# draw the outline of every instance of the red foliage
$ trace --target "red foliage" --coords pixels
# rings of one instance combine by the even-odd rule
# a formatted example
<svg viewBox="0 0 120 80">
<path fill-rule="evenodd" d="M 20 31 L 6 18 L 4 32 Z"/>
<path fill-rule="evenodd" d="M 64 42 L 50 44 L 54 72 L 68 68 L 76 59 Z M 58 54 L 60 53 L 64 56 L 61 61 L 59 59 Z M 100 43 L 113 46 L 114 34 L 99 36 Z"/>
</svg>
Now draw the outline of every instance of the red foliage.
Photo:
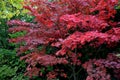
<svg viewBox="0 0 120 80">
<path fill-rule="evenodd" d="M 119 80 L 120 79 L 118 71 L 119 73 L 120 71 L 119 72 L 120 68 L 120 58 L 119 58 L 116 56 L 112 54 L 108 54 L 108 55 L 107 59 L 101 59 L 95 60 L 97 59 L 89 60 L 89 61 L 84 63 L 83 66 L 87 71 L 88 72 L 88 76 L 86 80 L 111 80 L 110 75 L 109 73 L 108 75 L 107 69 L 113 69 L 115 71 L 113 75 L 114 76 Z M 115 74 L 118 73 L 117 75 Z"/>
<path fill-rule="evenodd" d="M 80 30 L 91 30 L 95 31 L 93 30 L 101 31 L 107 27 L 109 26 L 105 21 L 100 19 L 97 17 L 93 15 L 85 15 L 84 13 L 84 15 L 81 13 L 76 14 L 72 15 L 74 14 L 70 15 L 68 15 L 68 14 L 61 17 L 60 20 L 62 23 L 64 21 L 65 24 L 67 24 L 67 28 L 69 29 L 72 28 L 79 27 Z"/>
<path fill-rule="evenodd" d="M 61 70 L 62 67 L 64 70 L 66 65 L 72 67 L 73 71 L 72 69 L 74 80 L 75 80 L 75 75 L 76 75 L 74 67 L 81 67 L 81 64 L 83 64 L 83 68 L 87 71 L 88 75 L 89 76 L 85 79 L 88 80 L 109 80 L 111 79 L 110 74 L 107 73 L 107 68 L 112 68 L 117 73 L 119 68 L 120 68 L 120 60 L 118 57 L 115 61 L 114 56 L 111 57 L 111 59 L 109 55 L 107 59 L 100 59 L 88 58 L 91 60 L 84 59 L 83 61 L 83 59 L 85 55 L 81 51 L 85 45 L 89 46 L 87 45 L 97 48 L 103 45 L 106 45 L 107 47 L 112 49 L 114 47 L 120 42 L 120 29 L 119 24 L 120 22 L 113 22 L 112 19 L 113 19 L 115 14 L 116 14 L 116 10 L 114 8 L 115 4 L 116 6 L 118 2 L 118 0 L 55 0 L 51 1 L 45 0 L 26 0 L 24 5 L 24 9 L 25 8 L 29 10 L 31 15 L 35 16 L 35 19 L 36 23 L 29 23 L 17 20 L 13 20 L 8 22 L 8 26 L 13 26 L 8 30 L 13 33 L 20 31 L 27 31 L 26 35 L 21 37 L 15 38 L 9 40 L 10 42 L 14 42 L 16 43 L 24 41 L 26 45 L 20 47 L 18 50 L 18 54 L 20 55 L 24 55 L 25 56 L 21 56 L 21 59 L 26 61 L 28 64 L 26 75 L 32 76 L 37 75 L 42 76 L 46 75 L 48 79 L 55 78 L 59 76 L 67 78 L 69 74 L 68 72 L 67 72 L 63 74 L 57 74 L 63 71 L 56 71 L 56 69 Z M 42 67 L 47 68 L 47 66 L 51 66 L 55 69 L 52 71 L 48 71 L 45 69 L 46 73 L 42 74 L 41 69 Z M 47 47 L 50 47 L 57 48 L 57 49 L 51 53 L 47 54 Z M 38 48 L 41 44 L 43 46 L 42 50 L 38 50 Z M 31 53 L 27 54 L 23 54 L 27 52 L 25 51 L 31 51 Z M 117 74 L 115 76 L 119 78 Z"/>
<path fill-rule="evenodd" d="M 87 80 L 111 80 L 110 77 L 110 76 L 111 75 L 107 74 L 107 71 L 105 67 L 101 66 L 99 66 L 95 67 L 94 62 L 96 60 L 89 60 L 89 61 L 84 63 L 83 66 L 87 71 L 88 75 L 86 79 Z"/>
<path fill-rule="evenodd" d="M 52 66 L 58 64 L 66 64 L 69 62 L 64 58 L 56 58 L 55 56 L 47 55 L 39 55 L 42 53 L 37 54 L 39 53 L 32 53 L 30 54 L 29 54 L 25 56 L 21 57 L 21 60 L 25 60 L 28 64 L 29 62 L 29 65 L 36 66 L 36 64 L 41 64 L 43 66 Z M 39 63 L 36 63 L 37 62 Z"/>
</svg>

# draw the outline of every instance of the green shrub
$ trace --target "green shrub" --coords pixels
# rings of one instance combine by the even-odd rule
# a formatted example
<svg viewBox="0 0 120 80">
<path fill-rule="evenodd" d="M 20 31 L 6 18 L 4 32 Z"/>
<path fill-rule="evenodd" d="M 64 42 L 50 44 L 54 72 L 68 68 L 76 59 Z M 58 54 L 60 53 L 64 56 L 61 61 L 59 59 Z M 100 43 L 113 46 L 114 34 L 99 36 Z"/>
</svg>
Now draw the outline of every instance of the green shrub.
<svg viewBox="0 0 120 80">
<path fill-rule="evenodd" d="M 0 80 L 27 80 L 30 78 L 24 77 L 24 74 L 23 74 L 25 71 L 26 64 L 22 61 L 21 62 L 17 56 L 16 57 L 16 52 L 14 50 L 0 49 Z"/>
</svg>

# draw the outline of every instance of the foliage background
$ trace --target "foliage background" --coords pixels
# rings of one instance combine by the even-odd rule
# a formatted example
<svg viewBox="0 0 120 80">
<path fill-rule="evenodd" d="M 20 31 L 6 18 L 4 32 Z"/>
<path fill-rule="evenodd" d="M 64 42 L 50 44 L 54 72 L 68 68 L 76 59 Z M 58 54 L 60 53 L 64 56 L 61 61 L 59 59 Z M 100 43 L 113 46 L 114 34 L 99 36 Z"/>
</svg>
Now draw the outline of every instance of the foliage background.
<svg viewBox="0 0 120 80">
<path fill-rule="evenodd" d="M 23 9 L 23 5 L 22 4 L 23 0 L 0 0 L 0 80 L 29 80 L 29 78 L 28 77 L 24 77 L 24 75 L 26 64 L 25 65 L 24 61 L 20 61 L 19 57 L 17 55 L 16 57 L 16 52 L 15 48 L 19 47 L 18 46 L 17 44 L 13 44 L 8 42 L 8 39 L 11 37 L 15 37 L 20 36 L 24 34 L 25 33 L 21 32 L 14 34 L 9 34 L 8 31 L 8 25 L 6 24 L 8 20 L 17 19 L 23 20 L 24 21 L 28 21 L 28 22 L 32 21 L 33 17 L 27 14 L 28 11 L 25 9 Z"/>
</svg>

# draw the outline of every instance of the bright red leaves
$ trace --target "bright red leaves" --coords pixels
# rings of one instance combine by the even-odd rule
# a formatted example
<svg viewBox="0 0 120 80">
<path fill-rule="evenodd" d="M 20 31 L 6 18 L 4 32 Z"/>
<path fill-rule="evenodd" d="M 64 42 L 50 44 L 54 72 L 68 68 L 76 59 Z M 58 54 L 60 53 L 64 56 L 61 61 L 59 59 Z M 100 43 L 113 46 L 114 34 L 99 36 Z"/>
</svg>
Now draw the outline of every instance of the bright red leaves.
<svg viewBox="0 0 120 80">
<path fill-rule="evenodd" d="M 86 59 L 85 58 L 83 62 L 84 55 L 80 50 L 85 46 L 91 46 L 95 48 L 97 48 L 104 44 L 105 45 L 110 48 L 115 47 L 120 40 L 120 31 L 119 22 L 112 22 L 111 18 L 112 19 L 113 19 L 115 14 L 116 14 L 116 9 L 115 11 L 114 7 L 118 2 L 118 0 L 53 0 L 51 3 L 47 0 L 32 0 L 28 1 L 25 1 L 25 5 L 24 7 L 30 11 L 31 15 L 35 16 L 35 22 L 37 23 L 29 23 L 21 21 L 15 20 L 9 21 L 8 24 L 9 26 L 13 26 L 8 30 L 13 33 L 20 31 L 27 31 L 26 35 L 21 37 L 15 38 L 8 40 L 11 42 L 16 42 L 16 43 L 24 41 L 25 45 L 21 46 L 18 50 L 19 55 L 25 55 L 20 58 L 28 63 L 28 65 L 26 75 L 33 76 L 38 75 L 42 77 L 48 76 L 47 77 L 48 79 L 55 78 L 59 76 L 66 78 L 69 74 L 68 72 L 64 73 L 64 71 L 68 71 L 65 69 L 65 65 L 72 67 L 81 67 L 81 63 L 88 74 L 88 76 L 85 80 L 110 80 L 110 74 L 107 74 L 107 69 L 109 65 L 114 69 L 112 70 L 116 70 L 115 66 L 110 65 L 112 64 L 116 65 L 119 67 L 120 62 L 114 61 L 112 63 L 107 59 L 98 59 L 98 60 L 93 58 L 88 60 Z M 55 51 L 48 53 L 47 47 L 50 47 L 55 48 Z M 47 71 L 47 66 L 52 66 L 54 69 L 51 71 Z M 38 48 L 41 45 L 45 47 L 39 51 Z M 30 53 L 26 55 L 26 51 L 30 51 Z M 46 73 L 42 72 L 42 67 Z M 73 73 L 78 70 L 73 70 L 72 74 Z M 72 76 L 71 80 L 73 80 L 72 78 L 76 76 Z M 103 64 L 107 63 L 104 67 Z M 115 71 L 116 73 L 120 71 Z M 89 52 L 85 54 L 89 54 Z"/>
</svg>

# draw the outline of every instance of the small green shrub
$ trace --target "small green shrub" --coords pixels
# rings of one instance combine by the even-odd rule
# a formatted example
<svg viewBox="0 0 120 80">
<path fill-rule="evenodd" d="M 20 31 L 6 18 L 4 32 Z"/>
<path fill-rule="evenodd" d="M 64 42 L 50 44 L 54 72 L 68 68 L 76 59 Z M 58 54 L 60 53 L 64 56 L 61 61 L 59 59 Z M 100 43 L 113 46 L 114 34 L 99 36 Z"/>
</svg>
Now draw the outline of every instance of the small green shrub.
<svg viewBox="0 0 120 80">
<path fill-rule="evenodd" d="M 23 76 L 25 75 L 23 74 L 25 71 L 26 64 L 22 61 L 20 61 L 18 57 L 17 58 L 15 50 L 0 49 L 0 80 L 29 80 L 29 78 Z"/>
</svg>

